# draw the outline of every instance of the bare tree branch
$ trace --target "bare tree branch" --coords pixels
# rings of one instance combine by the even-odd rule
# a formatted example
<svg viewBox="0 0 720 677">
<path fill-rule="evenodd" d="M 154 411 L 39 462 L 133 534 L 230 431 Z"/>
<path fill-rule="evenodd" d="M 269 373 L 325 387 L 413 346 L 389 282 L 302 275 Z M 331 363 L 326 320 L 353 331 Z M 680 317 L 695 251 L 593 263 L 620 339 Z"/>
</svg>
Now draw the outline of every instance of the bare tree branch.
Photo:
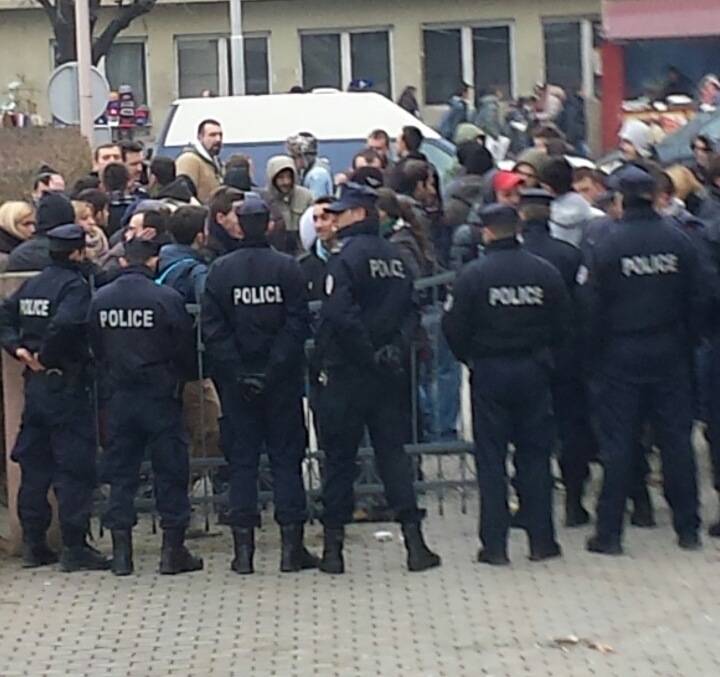
<svg viewBox="0 0 720 677">
<path fill-rule="evenodd" d="M 52 26 L 55 38 L 55 50 L 57 63 L 61 64 L 76 59 L 75 34 L 75 0 L 33 0 L 44 10 Z M 106 55 L 118 34 L 127 28 L 137 18 L 150 12 L 158 0 L 115 0 L 114 16 L 110 22 L 93 42 L 92 51 L 92 61 L 95 66 L 102 57 Z M 91 36 L 93 34 L 97 24 L 101 0 L 89 0 Z"/>
<path fill-rule="evenodd" d="M 56 15 L 56 9 L 54 5 L 48 0 L 36 0 L 41 6 L 44 10 L 53 25 L 55 21 Z"/>
<path fill-rule="evenodd" d="M 131 4 L 120 6 L 116 15 L 97 38 L 94 42 L 92 52 L 92 62 L 96 65 L 103 56 L 107 54 L 116 36 L 130 25 L 132 21 L 141 16 L 150 12 L 154 7 L 157 0 L 134 0 Z"/>
</svg>

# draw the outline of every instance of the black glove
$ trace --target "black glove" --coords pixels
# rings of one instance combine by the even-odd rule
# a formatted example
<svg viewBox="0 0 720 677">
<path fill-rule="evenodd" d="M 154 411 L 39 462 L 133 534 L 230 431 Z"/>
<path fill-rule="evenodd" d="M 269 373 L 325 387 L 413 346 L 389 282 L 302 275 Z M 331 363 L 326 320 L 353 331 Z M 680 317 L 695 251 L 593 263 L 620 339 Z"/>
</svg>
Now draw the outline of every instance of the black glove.
<svg viewBox="0 0 720 677">
<path fill-rule="evenodd" d="M 375 365 L 381 369 L 395 376 L 402 376 L 405 371 L 402 351 L 397 345 L 388 344 L 380 348 L 375 352 L 373 357 Z"/>
<path fill-rule="evenodd" d="M 256 374 L 252 375 L 242 375 L 238 380 L 241 396 L 245 402 L 253 402 L 264 394 L 266 389 L 266 380 L 264 374 Z"/>
</svg>

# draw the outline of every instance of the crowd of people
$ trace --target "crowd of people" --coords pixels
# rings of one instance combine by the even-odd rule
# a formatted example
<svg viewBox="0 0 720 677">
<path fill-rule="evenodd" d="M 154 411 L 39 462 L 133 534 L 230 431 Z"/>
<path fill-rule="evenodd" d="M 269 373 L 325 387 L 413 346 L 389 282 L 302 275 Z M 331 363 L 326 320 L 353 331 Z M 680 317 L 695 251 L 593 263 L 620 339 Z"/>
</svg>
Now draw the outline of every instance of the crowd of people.
<svg viewBox="0 0 720 677">
<path fill-rule="evenodd" d="M 118 576 L 134 572 L 132 536 L 141 462 L 149 455 L 163 536 L 160 571 L 169 574 L 200 570 L 204 564 L 183 544 L 189 521 L 189 449 L 228 459 L 228 513 L 234 541 L 233 571 L 253 573 L 260 453 L 267 453 L 272 471 L 275 516 L 282 534 L 281 571 L 344 572 L 344 528 L 353 518 L 356 453 L 367 429 L 390 510 L 402 526 L 409 570 L 418 572 L 441 564 L 425 542 L 406 442 L 457 440 L 462 363 L 470 369 L 475 453 L 481 508 L 479 562 L 508 564 L 507 541 L 511 525 L 526 530 L 533 562 L 561 556 L 553 519 L 551 456 L 557 452 L 565 491 L 565 526 L 574 527 L 590 522 L 584 496 L 591 462 L 600 461 L 605 472 L 588 551 L 621 555 L 627 501 L 636 527 L 654 527 L 654 508 L 646 485 L 652 448 L 661 451 L 665 492 L 680 547 L 701 547 L 697 472 L 691 433 L 694 420 L 706 421 L 716 474 L 720 473 L 720 347 L 714 319 L 720 286 L 720 160 L 709 138 L 693 140 L 694 164 L 663 168 L 653 162 L 651 141 L 638 124 L 624 125 L 619 141 L 620 160 L 612 172 L 569 164 L 567 137 L 550 121 L 535 126 L 532 147 L 518 154 L 511 169 L 498 169 L 479 126 L 463 121 L 454 129 L 458 165 L 447 181 L 422 152 L 422 131 L 405 126 L 393 142 L 385 129 L 372 131 L 348 168 L 331 168 L 310 132 L 287 139 L 287 153 L 268 160 L 265 187 L 259 187 L 252 160 L 241 154 L 222 159 L 223 128 L 216 120 L 202 120 L 195 141 L 178 158 L 156 157 L 146 166 L 139 144 L 106 144 L 94 149 L 93 171 L 70 186 L 52 167 L 41 167 L 26 199 L 0 206 L 0 263 L 5 271 L 39 271 L 0 307 L 0 344 L 24 365 L 26 405 L 13 457 L 23 468 L 18 509 L 23 530 L 25 566 L 42 566 L 59 560 L 45 540 L 51 514 L 46 491 L 56 490 L 63 541 L 62 570 L 110 569 Z M 320 559 L 303 545 L 307 503 L 301 468 L 307 444 L 302 397 L 308 397 L 321 450 L 324 545 Z M 113 557 L 109 560 L 86 541 L 97 482 L 111 487 L 102 520 L 112 533 Z M 506 460 L 512 448 L 519 510 L 509 512 Z M 458 273 L 452 285 L 414 285 L 416 281 L 449 271 Z M 200 306 L 202 346 L 198 334 L 193 306 Z M 321 301 L 319 312 L 310 312 L 308 301 Z M 720 522 L 709 533 L 720 537 Z"/>
<path fill-rule="evenodd" d="M 445 139 L 456 144 L 461 142 L 462 136 L 458 137 L 458 128 L 469 122 L 481 129 L 486 139 L 486 145 L 498 160 L 515 156 L 533 145 L 533 131 L 541 126 L 551 124 L 560 130 L 569 152 L 578 156 L 587 157 L 589 153 L 587 134 L 586 105 L 579 85 L 567 89 L 539 81 L 530 96 L 522 96 L 512 100 L 507 100 L 501 87 L 492 86 L 477 90 L 470 84 L 462 83 L 447 101 L 447 106 L 438 126 L 438 131 Z M 398 101 L 398 105 L 416 117 L 421 118 L 415 87 L 410 86 L 405 89 Z"/>
</svg>

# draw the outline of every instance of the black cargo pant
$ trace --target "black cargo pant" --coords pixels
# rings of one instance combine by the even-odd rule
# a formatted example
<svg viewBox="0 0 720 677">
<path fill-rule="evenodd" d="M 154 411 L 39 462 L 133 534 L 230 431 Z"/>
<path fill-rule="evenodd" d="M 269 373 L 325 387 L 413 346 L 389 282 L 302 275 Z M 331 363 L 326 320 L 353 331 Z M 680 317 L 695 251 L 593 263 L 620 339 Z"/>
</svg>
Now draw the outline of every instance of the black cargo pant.
<svg viewBox="0 0 720 677">
<path fill-rule="evenodd" d="M 108 447 L 103 457 L 103 480 L 110 484 L 110 496 L 103 523 L 109 528 L 120 530 L 132 528 L 138 522 L 134 502 L 140 480 L 140 467 L 148 450 L 152 466 L 155 499 L 161 527 L 165 530 L 184 529 L 189 525 L 191 510 L 188 494 L 189 474 L 188 441 L 184 431 L 181 399 L 165 390 L 159 391 L 149 386 L 115 390 L 107 403 L 107 429 Z"/>
<path fill-rule="evenodd" d="M 597 508 L 597 535 L 604 540 L 617 543 L 622 538 L 626 500 L 631 492 L 638 465 L 638 434 L 646 417 L 649 421 L 661 452 L 665 496 L 673 512 L 673 527 L 678 534 L 694 533 L 700 525 L 696 465 L 691 439 L 693 416 L 692 384 L 689 370 L 676 365 L 669 365 L 670 370 L 666 376 L 640 382 L 623 379 L 616 374 L 597 373 L 591 384 L 593 406 L 597 419 L 601 461 L 604 469 L 603 485 Z"/>
<path fill-rule="evenodd" d="M 552 499 L 552 484 L 550 461 L 555 439 L 551 397 L 549 366 L 530 356 L 508 356 L 477 359 L 472 362 L 471 386 L 476 468 L 480 494 L 480 541 L 490 555 L 505 555 L 510 520 L 506 466 L 509 442 L 515 445 L 514 463 L 516 471 L 515 483 L 522 502 L 523 518 L 532 548 L 541 548 L 555 540 Z"/>
<path fill-rule="evenodd" d="M 397 520 L 402 523 L 416 523 L 422 519 L 423 513 L 417 506 L 411 461 L 404 448 L 408 430 L 407 407 L 399 405 L 407 400 L 406 379 L 385 374 L 371 367 L 364 371 L 353 366 L 327 370 L 325 384 L 317 394 L 316 403 L 326 457 L 326 470 L 323 492 L 324 515 L 323 522 L 326 527 L 337 528 L 352 521 L 354 502 L 353 484 L 356 476 L 356 458 L 366 425 L 374 448 L 376 467 L 384 486 L 387 501 Z"/>
<path fill-rule="evenodd" d="M 302 478 L 302 463 L 305 453 L 307 437 L 302 404 L 302 381 L 291 378 L 270 387 L 264 393 L 249 401 L 244 400 L 241 386 L 236 379 L 216 379 L 220 395 L 223 416 L 220 422 L 224 453 L 229 465 L 230 480 L 229 503 L 229 525 L 250 528 L 260 526 L 260 515 L 258 509 L 258 471 L 261 453 L 268 453 L 272 475 L 275 512 L 275 520 L 281 525 L 304 523 L 307 518 L 307 500 Z"/>
<path fill-rule="evenodd" d="M 83 543 L 88 528 L 93 493 L 96 483 L 96 437 L 90 386 L 82 383 L 69 383 L 59 374 L 25 372 L 25 402 L 20 431 L 10 458 L 20 464 L 22 475 L 18 498 L 18 514 L 26 540 L 42 540 L 51 521 L 51 510 L 47 497 L 49 487 L 53 487 L 58 501 L 59 517 L 64 544 L 69 547 Z"/>
</svg>

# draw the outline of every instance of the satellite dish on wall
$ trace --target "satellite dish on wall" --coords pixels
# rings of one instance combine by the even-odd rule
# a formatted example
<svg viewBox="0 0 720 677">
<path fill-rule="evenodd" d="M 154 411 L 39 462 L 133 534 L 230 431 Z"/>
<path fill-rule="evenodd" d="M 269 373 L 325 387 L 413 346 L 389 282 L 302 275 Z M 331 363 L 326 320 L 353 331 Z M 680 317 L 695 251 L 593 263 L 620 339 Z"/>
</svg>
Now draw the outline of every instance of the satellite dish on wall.
<svg viewBox="0 0 720 677">
<path fill-rule="evenodd" d="M 48 89 L 48 97 L 51 112 L 54 118 L 67 125 L 76 125 L 80 123 L 77 62 L 68 62 L 55 69 L 49 78 Z M 94 120 L 101 116 L 106 109 L 110 93 L 110 87 L 104 75 L 95 67 L 91 67 L 92 116 Z"/>
</svg>

